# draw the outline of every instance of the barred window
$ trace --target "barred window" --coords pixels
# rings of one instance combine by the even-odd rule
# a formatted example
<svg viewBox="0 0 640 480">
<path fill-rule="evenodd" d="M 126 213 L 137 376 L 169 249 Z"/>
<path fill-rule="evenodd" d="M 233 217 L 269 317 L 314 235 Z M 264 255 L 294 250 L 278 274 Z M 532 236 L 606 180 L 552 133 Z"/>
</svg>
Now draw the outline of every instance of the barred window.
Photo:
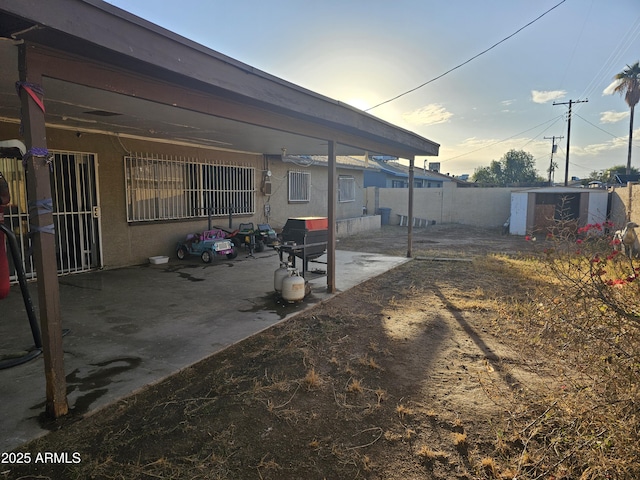
<svg viewBox="0 0 640 480">
<path fill-rule="evenodd" d="M 338 202 L 355 202 L 356 192 L 355 178 L 351 176 L 338 176 Z"/>
<path fill-rule="evenodd" d="M 225 216 L 232 212 L 238 214 L 255 214 L 255 168 L 246 166 L 219 165 L 190 160 L 161 158 L 143 154 L 124 157 L 125 169 L 127 204 L 127 221 L 133 222 L 205 217 L 210 213 L 214 216 Z"/>
<path fill-rule="evenodd" d="M 294 171 L 288 171 L 288 198 L 289 202 L 310 202 L 310 172 Z"/>
</svg>

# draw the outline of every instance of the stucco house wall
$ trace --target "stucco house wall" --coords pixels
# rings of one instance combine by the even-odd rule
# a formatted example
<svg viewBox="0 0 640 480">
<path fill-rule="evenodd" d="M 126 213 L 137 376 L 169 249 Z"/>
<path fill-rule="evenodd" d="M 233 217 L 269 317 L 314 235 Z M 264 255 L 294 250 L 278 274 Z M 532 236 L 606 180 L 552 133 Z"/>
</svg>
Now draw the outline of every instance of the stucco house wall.
<svg viewBox="0 0 640 480">
<path fill-rule="evenodd" d="M 266 163 L 263 155 L 211 149 L 85 132 L 80 135 L 75 131 L 50 128 L 47 132 L 47 146 L 50 151 L 57 151 L 94 154 L 96 158 L 96 176 L 100 215 L 100 240 L 103 268 L 112 268 L 148 262 L 148 257 L 158 255 L 175 256 L 175 244 L 184 238 L 187 233 L 207 230 L 209 220 L 206 216 L 190 219 L 128 222 L 124 160 L 125 155 L 133 153 L 232 165 L 247 165 L 255 168 L 255 215 L 233 215 L 231 228 L 237 228 L 240 222 L 269 223 L 274 229 L 282 228 L 288 218 L 302 216 L 327 216 L 328 192 L 328 173 L 326 165 L 314 165 L 304 168 L 288 163 L 272 160 Z M 337 220 L 361 216 L 364 203 L 363 174 L 361 170 L 348 169 L 337 167 L 338 175 L 353 176 L 356 186 L 356 200 L 349 202 L 337 202 Z M 309 202 L 293 203 L 288 201 L 288 171 L 303 169 L 310 172 L 311 189 Z M 0 123 L 0 138 L 20 138 L 18 124 Z M 271 195 L 266 195 L 261 186 L 267 170 L 271 171 Z M 229 228 L 228 214 L 212 218 L 213 225 Z"/>
<path fill-rule="evenodd" d="M 269 161 L 268 168 L 272 174 L 270 178 L 272 192 L 272 196 L 258 197 L 261 202 L 269 204 L 270 214 L 268 218 L 263 214 L 265 209 L 258 213 L 259 218 L 261 213 L 264 220 L 268 220 L 272 227 L 277 228 L 283 227 L 288 218 L 310 216 L 327 216 L 328 194 L 328 172 L 326 164 L 315 164 L 308 166 L 303 166 L 281 161 Z M 365 192 L 363 188 L 363 174 L 362 170 L 341 167 L 337 165 L 337 176 L 349 176 L 354 178 L 356 187 L 355 192 L 355 201 L 337 202 L 336 215 L 338 220 L 343 219 L 362 216 L 363 205 L 365 204 Z M 288 177 L 290 171 L 302 171 L 309 172 L 311 186 L 309 202 L 288 202 Z"/>
</svg>

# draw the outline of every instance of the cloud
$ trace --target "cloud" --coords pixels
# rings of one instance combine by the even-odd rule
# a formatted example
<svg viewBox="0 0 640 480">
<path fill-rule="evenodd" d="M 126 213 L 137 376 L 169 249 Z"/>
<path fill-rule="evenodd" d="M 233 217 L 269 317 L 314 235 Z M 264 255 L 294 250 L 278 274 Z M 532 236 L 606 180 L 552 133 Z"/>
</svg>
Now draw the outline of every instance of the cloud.
<svg viewBox="0 0 640 480">
<path fill-rule="evenodd" d="M 415 125 L 433 125 L 448 122 L 453 115 L 454 114 L 446 110 L 446 108 L 439 104 L 430 104 L 411 112 L 407 112 L 402 115 L 403 119 L 408 122 Z"/>
<path fill-rule="evenodd" d="M 583 147 L 571 146 L 571 153 L 577 156 L 585 156 L 589 155 L 602 157 L 606 155 L 611 155 L 613 150 L 619 150 L 620 152 L 624 152 L 620 157 L 626 161 L 626 150 L 628 147 L 628 136 L 624 135 L 625 136 L 616 137 L 604 143 L 590 144 Z M 634 138 L 637 138 L 640 134 L 640 128 L 634 130 Z M 620 165 L 624 162 L 620 161 Z M 603 157 L 608 159 L 610 157 Z"/>
<path fill-rule="evenodd" d="M 606 111 L 601 113 L 600 123 L 616 123 L 628 117 L 631 114 L 628 112 L 622 112 Z"/>
<path fill-rule="evenodd" d="M 509 99 L 511 100 L 505 100 L 500 102 L 500 104 L 504 106 L 508 106 L 514 103 L 516 101 L 513 99 Z"/>
<path fill-rule="evenodd" d="M 543 91 L 531 90 L 532 101 L 535 103 L 543 104 L 548 102 L 554 100 L 561 98 L 565 96 L 567 92 L 565 90 Z"/>
<path fill-rule="evenodd" d="M 621 81 L 616 79 L 604 89 L 602 95 L 604 96 L 613 94 L 615 89 Z"/>
</svg>

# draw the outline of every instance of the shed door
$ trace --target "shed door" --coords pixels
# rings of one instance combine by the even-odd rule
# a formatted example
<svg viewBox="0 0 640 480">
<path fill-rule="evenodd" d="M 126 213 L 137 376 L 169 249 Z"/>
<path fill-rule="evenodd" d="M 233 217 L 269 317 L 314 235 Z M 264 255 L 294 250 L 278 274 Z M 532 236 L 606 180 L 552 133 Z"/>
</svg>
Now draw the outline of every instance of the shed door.
<svg viewBox="0 0 640 480">
<path fill-rule="evenodd" d="M 553 232 L 558 226 L 576 228 L 580 217 L 580 199 L 581 197 L 579 193 L 536 193 L 534 220 L 535 230 L 541 232 Z"/>
<path fill-rule="evenodd" d="M 518 193 L 511 193 L 511 201 L 509 233 L 513 235 L 525 235 L 527 232 L 527 201 L 528 197 L 527 193 L 518 192 Z"/>
</svg>

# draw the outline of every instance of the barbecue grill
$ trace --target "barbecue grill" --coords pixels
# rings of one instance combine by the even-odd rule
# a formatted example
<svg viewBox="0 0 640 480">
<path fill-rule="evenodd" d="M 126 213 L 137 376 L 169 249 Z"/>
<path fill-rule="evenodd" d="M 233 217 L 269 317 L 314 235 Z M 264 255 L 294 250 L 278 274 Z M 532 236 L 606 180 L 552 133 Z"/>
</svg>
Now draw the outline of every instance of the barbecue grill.
<svg viewBox="0 0 640 480">
<path fill-rule="evenodd" d="M 303 262 L 303 277 L 308 270 L 308 264 L 310 260 L 313 260 L 323 255 L 326 251 L 328 239 L 328 221 L 327 217 L 301 217 L 297 218 L 289 218 L 285 224 L 282 231 L 282 238 L 283 244 L 276 248 L 280 252 L 281 262 L 283 253 L 289 254 L 289 261 L 295 268 L 295 257 L 300 258 Z"/>
</svg>

